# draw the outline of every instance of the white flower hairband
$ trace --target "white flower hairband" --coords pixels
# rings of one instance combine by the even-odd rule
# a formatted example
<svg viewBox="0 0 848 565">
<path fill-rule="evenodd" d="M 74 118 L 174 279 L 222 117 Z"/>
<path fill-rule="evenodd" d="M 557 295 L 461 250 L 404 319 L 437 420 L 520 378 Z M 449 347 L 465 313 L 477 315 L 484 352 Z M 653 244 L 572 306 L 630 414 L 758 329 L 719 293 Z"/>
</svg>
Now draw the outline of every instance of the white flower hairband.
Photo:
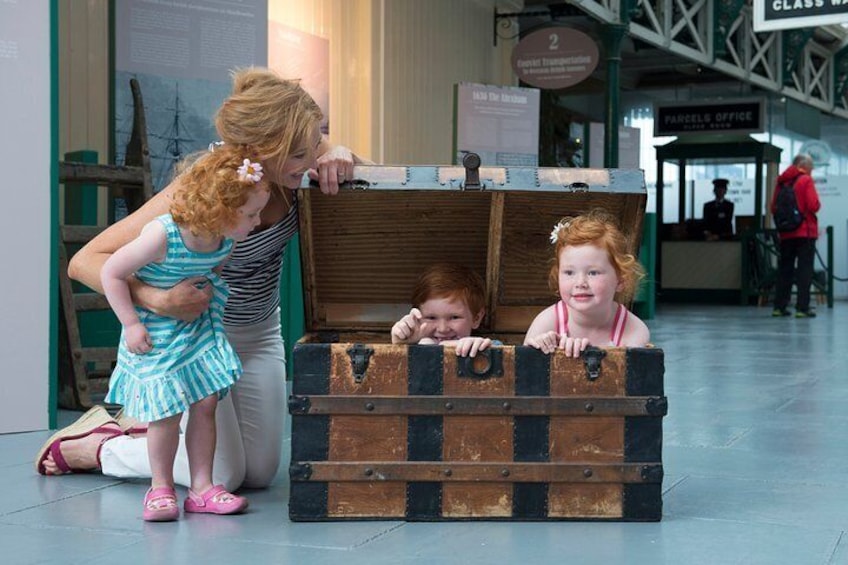
<svg viewBox="0 0 848 565">
<path fill-rule="evenodd" d="M 560 230 L 568 228 L 570 226 L 570 222 L 566 221 L 567 222 L 559 221 L 554 227 L 550 235 L 550 240 L 551 244 L 556 244 L 558 240 L 558 237 Z"/>
<path fill-rule="evenodd" d="M 245 181 L 249 180 L 257 184 L 262 179 L 263 171 L 261 164 L 251 162 L 249 159 L 245 158 L 242 165 L 238 169 L 239 178 L 241 181 Z"/>
</svg>

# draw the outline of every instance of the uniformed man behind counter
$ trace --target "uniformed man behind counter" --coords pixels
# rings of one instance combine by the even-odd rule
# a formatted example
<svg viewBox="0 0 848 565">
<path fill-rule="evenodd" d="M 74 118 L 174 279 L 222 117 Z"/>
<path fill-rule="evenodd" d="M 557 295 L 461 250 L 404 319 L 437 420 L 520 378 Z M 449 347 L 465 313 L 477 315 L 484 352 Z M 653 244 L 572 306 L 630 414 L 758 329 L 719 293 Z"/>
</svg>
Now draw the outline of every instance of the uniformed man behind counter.
<svg viewBox="0 0 848 565">
<path fill-rule="evenodd" d="M 704 204 L 703 211 L 704 228 L 706 239 L 711 240 L 723 239 L 732 237 L 733 233 L 732 220 L 733 222 L 734 204 L 730 201 L 724 199 L 728 189 L 729 179 L 718 178 L 713 181 L 713 191 L 715 195 L 715 199 Z"/>
</svg>

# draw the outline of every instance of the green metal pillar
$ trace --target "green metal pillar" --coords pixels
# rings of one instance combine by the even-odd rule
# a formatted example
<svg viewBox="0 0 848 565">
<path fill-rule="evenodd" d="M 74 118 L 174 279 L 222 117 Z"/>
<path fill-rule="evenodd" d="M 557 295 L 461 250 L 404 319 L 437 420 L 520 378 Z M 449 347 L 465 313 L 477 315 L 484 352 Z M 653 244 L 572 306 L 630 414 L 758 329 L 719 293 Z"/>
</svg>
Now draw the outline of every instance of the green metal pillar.
<svg viewBox="0 0 848 565">
<path fill-rule="evenodd" d="M 291 380 L 293 372 L 293 359 L 292 350 L 296 342 L 304 335 L 305 323 L 299 235 L 295 235 L 288 243 L 283 261 L 280 290 L 281 308 L 281 331 L 285 346 L 287 380 Z"/>
<path fill-rule="evenodd" d="M 642 239 L 639 255 L 639 260 L 646 271 L 646 277 L 639 289 L 634 300 L 633 311 L 643 320 L 654 319 L 656 299 L 656 268 L 657 226 L 655 213 L 646 213 L 644 219 Z"/>
<path fill-rule="evenodd" d="M 98 188 L 96 183 L 66 183 L 64 198 L 64 218 L 62 223 L 72 225 L 97 225 L 97 208 Z M 64 161 L 79 162 L 89 164 L 98 164 L 98 152 L 91 150 L 80 150 L 65 153 Z"/>
<path fill-rule="evenodd" d="M 620 120 L 619 103 L 621 52 L 621 43 L 629 26 L 622 24 L 611 24 L 604 27 L 603 37 L 606 56 L 607 82 L 605 117 L 604 162 L 605 168 L 618 168 L 619 156 L 619 124 Z"/>
<path fill-rule="evenodd" d="M 757 156 L 755 160 L 755 169 L 756 173 L 755 182 L 755 202 L 754 223 L 755 227 L 759 229 L 764 228 L 765 225 L 763 211 L 765 207 L 764 200 L 764 189 L 765 185 L 764 180 L 764 161 L 761 156 Z"/>
<path fill-rule="evenodd" d="M 834 274 L 833 270 L 834 260 L 834 230 L 833 226 L 826 226 L 827 243 L 826 254 L 827 262 L 826 269 L 827 293 L 826 298 L 828 308 L 833 308 L 834 302 Z"/>
</svg>

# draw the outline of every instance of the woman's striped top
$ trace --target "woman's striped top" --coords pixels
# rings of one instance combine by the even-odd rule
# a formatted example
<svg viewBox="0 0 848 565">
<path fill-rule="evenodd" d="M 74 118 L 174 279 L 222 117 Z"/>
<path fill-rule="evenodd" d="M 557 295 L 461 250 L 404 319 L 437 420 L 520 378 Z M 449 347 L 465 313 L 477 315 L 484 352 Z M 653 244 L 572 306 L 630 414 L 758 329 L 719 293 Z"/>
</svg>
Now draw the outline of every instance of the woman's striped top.
<svg viewBox="0 0 848 565">
<path fill-rule="evenodd" d="M 235 246 L 235 250 L 223 268 L 222 276 L 229 286 L 229 297 L 224 314 L 224 323 L 234 325 L 250 325 L 264 321 L 276 311 L 280 303 L 280 279 L 283 259 L 287 244 L 297 232 L 298 226 L 297 197 L 292 192 L 293 200 L 289 212 L 282 220 L 262 231 L 251 233 L 246 239 Z"/>
</svg>

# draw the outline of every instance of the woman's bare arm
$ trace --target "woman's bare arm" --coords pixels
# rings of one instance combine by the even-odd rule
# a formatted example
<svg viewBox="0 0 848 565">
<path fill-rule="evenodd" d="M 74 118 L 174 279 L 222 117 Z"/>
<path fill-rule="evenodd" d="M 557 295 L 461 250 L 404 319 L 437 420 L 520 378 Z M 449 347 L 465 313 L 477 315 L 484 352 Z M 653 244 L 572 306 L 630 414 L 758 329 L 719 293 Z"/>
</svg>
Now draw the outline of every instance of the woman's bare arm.
<svg viewBox="0 0 848 565">
<path fill-rule="evenodd" d="M 100 278 L 103 264 L 115 251 L 137 237 L 144 226 L 156 217 L 169 211 L 172 195 L 178 188 L 179 181 L 175 180 L 132 214 L 109 227 L 93 239 L 72 257 L 69 263 L 68 274 L 70 278 L 76 280 L 103 294 L 103 288 Z M 187 321 L 193 320 L 208 308 L 211 289 L 199 289 L 195 287 L 196 279 L 188 279 L 167 290 L 154 288 L 141 282 L 134 278 L 128 280 L 134 302 L 139 305 L 159 314 Z"/>
</svg>

